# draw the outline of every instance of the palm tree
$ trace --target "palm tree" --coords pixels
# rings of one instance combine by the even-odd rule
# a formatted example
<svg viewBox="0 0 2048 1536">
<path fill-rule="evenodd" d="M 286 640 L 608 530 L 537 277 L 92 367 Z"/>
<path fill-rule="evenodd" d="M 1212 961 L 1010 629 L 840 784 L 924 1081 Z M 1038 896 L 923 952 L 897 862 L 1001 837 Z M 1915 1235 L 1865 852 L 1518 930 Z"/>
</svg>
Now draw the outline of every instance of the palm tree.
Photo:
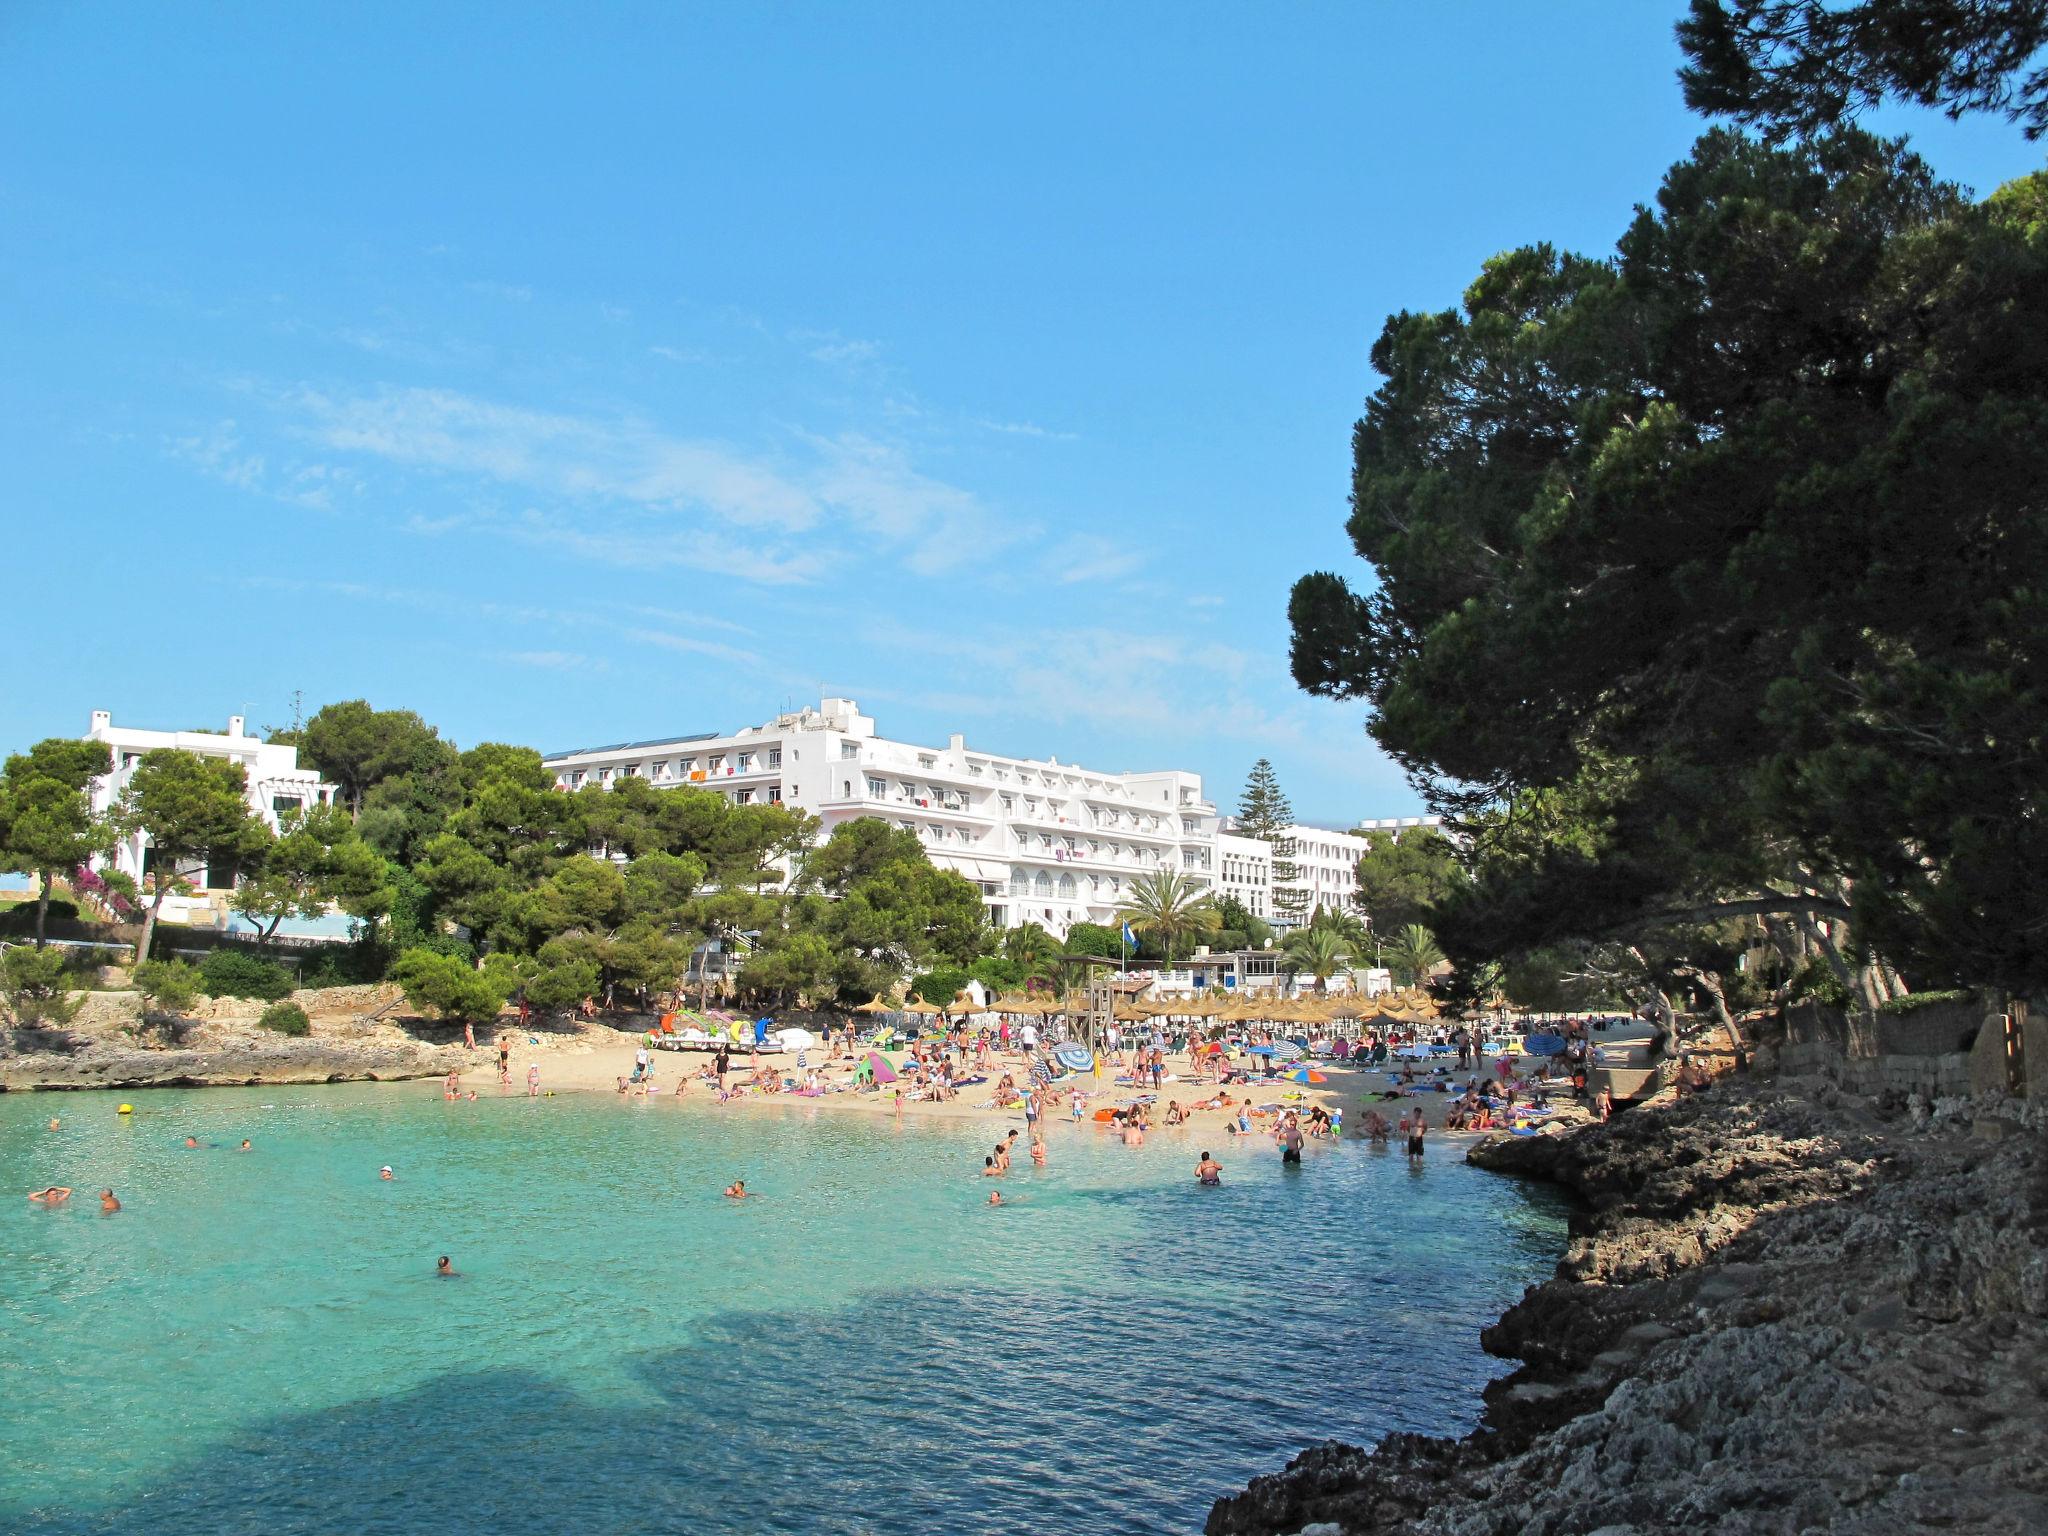
<svg viewBox="0 0 2048 1536">
<path fill-rule="evenodd" d="M 1433 969 L 1447 958 L 1428 929 L 1418 924 L 1409 924 L 1385 942 L 1385 957 L 1391 969 L 1404 986 L 1418 986 L 1425 982 Z"/>
<path fill-rule="evenodd" d="M 1056 978 L 1063 948 L 1043 926 L 1035 922 L 1028 922 L 1004 932 L 1002 946 L 1005 957 L 1020 968 L 1025 987 L 1037 980 L 1051 981 Z"/>
<path fill-rule="evenodd" d="M 1319 993 L 1326 992 L 1328 979 L 1348 964 L 1352 954 L 1351 947 L 1332 925 L 1318 926 L 1313 920 L 1310 925 L 1291 931 L 1281 943 L 1288 968 L 1295 973 L 1305 972 L 1314 977 Z"/>
<path fill-rule="evenodd" d="M 1372 943 L 1369 925 L 1361 915 L 1338 908 L 1326 908 L 1318 906 L 1310 918 L 1309 927 L 1325 930 L 1337 936 L 1353 956 L 1360 954 Z"/>
<path fill-rule="evenodd" d="M 1157 937 L 1171 962 L 1178 944 L 1185 937 L 1218 931 L 1222 925 L 1221 914 L 1207 889 L 1175 870 L 1163 869 L 1133 881 L 1128 903 L 1118 914 L 1119 921 L 1127 923 L 1137 932 Z"/>
</svg>

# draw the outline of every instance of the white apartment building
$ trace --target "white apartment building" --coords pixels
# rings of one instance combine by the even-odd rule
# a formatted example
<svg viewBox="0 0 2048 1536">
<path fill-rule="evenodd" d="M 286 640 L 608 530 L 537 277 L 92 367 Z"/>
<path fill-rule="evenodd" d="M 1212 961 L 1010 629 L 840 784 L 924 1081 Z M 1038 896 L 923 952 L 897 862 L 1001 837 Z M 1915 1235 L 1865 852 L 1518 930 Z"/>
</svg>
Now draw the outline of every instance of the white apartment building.
<svg viewBox="0 0 2048 1536">
<path fill-rule="evenodd" d="M 91 793 L 94 812 L 107 811 L 124 792 L 143 754 L 164 747 L 239 762 L 245 770 L 249 808 L 277 831 L 285 815 L 318 804 L 331 804 L 337 787 L 321 780 L 316 770 L 298 767 L 296 747 L 271 744 L 245 733 L 243 716 L 230 716 L 226 733 L 151 730 L 113 725 L 109 711 L 94 710 L 85 739 L 106 743 L 112 754 L 112 771 L 94 782 Z M 140 881 L 147 858 L 147 836 L 138 832 L 115 850 L 114 867 Z M 227 888 L 233 875 L 202 869 L 180 871 L 203 889 Z"/>
<path fill-rule="evenodd" d="M 1234 898 L 1256 917 L 1271 923 L 1273 915 L 1272 848 L 1269 842 L 1219 830 L 1216 841 L 1217 878 L 1215 887 L 1218 897 Z"/>
<path fill-rule="evenodd" d="M 1275 858 L 1292 866 L 1293 879 L 1274 882 L 1275 926 L 1284 929 L 1304 925 L 1318 907 L 1348 910 L 1357 887 L 1356 864 L 1370 844 L 1361 836 L 1298 824 L 1281 829 Z"/>
<path fill-rule="evenodd" d="M 1283 929 L 1305 924 L 1317 907 L 1350 909 L 1357 890 L 1356 865 L 1371 844 L 1366 833 L 1391 832 L 1397 840 L 1403 831 L 1443 825 L 1439 815 L 1373 819 L 1360 822 L 1354 832 L 1339 832 L 1299 824 L 1285 828 L 1279 836 L 1282 849 L 1292 846 L 1292 856 L 1282 860 L 1293 864 L 1294 880 L 1275 886 L 1276 926 Z"/>
<path fill-rule="evenodd" d="M 785 803 L 819 817 L 825 837 L 839 824 L 863 817 L 878 817 L 919 835 L 935 865 L 956 871 L 978 886 L 997 927 L 1035 921 L 1061 937 L 1074 922 L 1111 923 L 1135 878 L 1173 868 L 1208 886 L 1217 880 L 1217 815 L 1196 774 L 1180 771 L 1106 773 L 1047 759 L 1016 758 L 972 749 L 955 733 L 942 748 L 881 738 L 853 699 L 824 698 L 816 709 L 808 707 L 735 732 L 680 736 L 558 753 L 545 759 L 559 786 L 571 790 L 637 776 L 660 788 L 692 785 L 724 793 L 737 803 Z"/>
</svg>

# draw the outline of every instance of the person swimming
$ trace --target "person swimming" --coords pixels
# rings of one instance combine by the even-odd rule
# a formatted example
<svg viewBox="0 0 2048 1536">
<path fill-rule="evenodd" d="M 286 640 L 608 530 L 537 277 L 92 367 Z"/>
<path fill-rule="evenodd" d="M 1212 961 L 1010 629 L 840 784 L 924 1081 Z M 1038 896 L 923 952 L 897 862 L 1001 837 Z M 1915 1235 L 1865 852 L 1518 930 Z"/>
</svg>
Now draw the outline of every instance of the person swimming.
<svg viewBox="0 0 2048 1536">
<path fill-rule="evenodd" d="M 437 1277 L 452 1278 L 459 1278 L 459 1273 L 452 1268 L 451 1258 L 445 1254 L 438 1258 L 436 1269 Z"/>
<path fill-rule="evenodd" d="M 987 1203 L 991 1206 L 1001 1206 L 1003 1202 L 1000 1190 L 992 1190 Z"/>
<path fill-rule="evenodd" d="M 115 1213 L 122 1209 L 121 1203 L 110 1188 L 105 1188 L 100 1193 L 101 1208 L 104 1213 Z"/>
<path fill-rule="evenodd" d="M 50 1186 L 41 1190 L 29 1193 L 27 1197 L 29 1201 L 53 1206 L 62 1203 L 68 1199 L 72 1192 L 71 1187 Z"/>
<path fill-rule="evenodd" d="M 1220 1186 L 1222 1166 L 1213 1159 L 1206 1149 L 1201 1155 L 1201 1159 L 1195 1171 L 1199 1184 L 1206 1186 Z"/>
<path fill-rule="evenodd" d="M 742 1199 L 749 1197 L 743 1180 L 736 1180 L 724 1190 L 724 1195 L 729 1198 Z"/>
<path fill-rule="evenodd" d="M 200 1145 L 194 1136 L 188 1135 L 184 1140 L 183 1144 L 185 1149 L 199 1149 Z"/>
<path fill-rule="evenodd" d="M 1001 1176 L 1001 1170 L 997 1167 L 993 1156 L 984 1156 L 984 1165 L 980 1175 L 985 1178 Z"/>
<path fill-rule="evenodd" d="M 381 1181 L 390 1181 L 395 1178 L 393 1168 L 389 1165 L 385 1165 L 381 1167 L 379 1176 Z"/>
<path fill-rule="evenodd" d="M 238 1150 L 244 1152 L 252 1150 L 252 1143 L 250 1139 L 244 1138 L 240 1144 Z"/>
</svg>

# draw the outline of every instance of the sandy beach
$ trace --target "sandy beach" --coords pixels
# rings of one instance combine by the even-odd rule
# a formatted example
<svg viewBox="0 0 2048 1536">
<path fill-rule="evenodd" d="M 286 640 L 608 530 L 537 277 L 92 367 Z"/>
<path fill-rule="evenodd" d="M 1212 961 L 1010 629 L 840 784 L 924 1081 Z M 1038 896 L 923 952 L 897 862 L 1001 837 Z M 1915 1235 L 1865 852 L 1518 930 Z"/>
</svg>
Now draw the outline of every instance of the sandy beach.
<svg viewBox="0 0 2048 1536">
<path fill-rule="evenodd" d="M 1021 1085 L 1028 1081 L 1028 1064 L 1020 1051 L 998 1052 L 989 1082 L 963 1087 L 954 1098 L 939 1102 L 897 1096 L 894 1084 L 866 1092 L 853 1087 L 858 1060 L 828 1057 L 823 1046 L 808 1051 L 802 1067 L 795 1052 L 732 1050 L 728 1081 L 734 1091 L 722 1102 L 709 1072 L 715 1053 L 700 1049 L 651 1051 L 652 1084 L 632 1084 L 641 1037 L 594 1029 L 562 1041 L 511 1032 L 510 1083 L 499 1084 L 492 1037 L 479 1036 L 478 1047 L 460 1073 L 460 1091 L 486 1097 L 525 1096 L 528 1066 L 538 1066 L 541 1094 L 604 1094 L 706 1112 L 810 1110 L 933 1120 L 979 1120 L 1022 1131 L 1027 1121 L 1020 1103 L 995 1104 L 994 1088 L 1006 1071 Z M 1413 1092 L 1383 1101 L 1379 1096 L 1401 1087 L 1387 1072 L 1324 1059 L 1313 1065 L 1326 1082 L 1302 1084 L 1281 1077 L 1217 1087 L 1207 1072 L 1197 1076 L 1186 1054 L 1169 1054 L 1161 1088 L 1135 1086 L 1113 1057 L 1102 1060 L 1099 1074 L 1077 1074 L 1058 1080 L 1043 1123 L 1047 1132 L 1113 1135 L 1112 1127 L 1093 1118 L 1100 1111 L 1124 1110 L 1143 1097 L 1152 1100 L 1148 1137 L 1167 1131 L 1210 1132 L 1217 1149 L 1241 1140 L 1268 1141 L 1282 1111 L 1321 1108 L 1340 1114 L 1345 1138 L 1363 1137 L 1365 1110 L 1376 1109 L 1391 1123 L 1418 1105 L 1428 1113 L 1431 1137 L 1463 1146 L 1492 1132 L 1443 1129 L 1449 1093 Z M 801 1082 L 814 1070 L 826 1090 L 820 1093 L 769 1092 L 747 1085 L 754 1060 L 766 1071 Z M 1547 1123 L 1577 1123 L 1589 1117 L 1566 1096 L 1556 1099 Z M 1411 1063 L 1420 1085 L 1485 1075 L 1475 1069 L 1438 1076 L 1420 1063 Z M 1243 1138 L 1231 1131 L 1240 1102 L 1253 1105 L 1253 1133 Z M 881 1053 L 899 1071 L 911 1058 L 907 1049 Z M 1170 1127 L 1164 1119 L 1171 1102 L 1178 1102 L 1187 1118 Z M 1085 1094 L 1082 1119 L 1072 1116 L 1072 1094 Z M 1207 1107 L 1221 1092 L 1230 1095 L 1230 1107 Z M 1513 1058 L 1518 1076 L 1531 1065 L 1528 1058 Z"/>
</svg>

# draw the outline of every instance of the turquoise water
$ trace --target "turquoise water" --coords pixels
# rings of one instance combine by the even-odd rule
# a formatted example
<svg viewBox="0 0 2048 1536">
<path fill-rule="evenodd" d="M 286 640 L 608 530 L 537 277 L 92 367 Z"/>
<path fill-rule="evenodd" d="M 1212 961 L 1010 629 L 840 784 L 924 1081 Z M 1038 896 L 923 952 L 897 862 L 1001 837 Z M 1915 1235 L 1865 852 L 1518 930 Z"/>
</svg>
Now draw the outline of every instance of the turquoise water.
<svg viewBox="0 0 2048 1536">
<path fill-rule="evenodd" d="M 1000 1211 L 984 1207 L 983 1128 L 790 1108 L 758 1112 L 598 1096 L 445 1104 L 431 1083 L 135 1093 L 132 1120 L 106 1095 L 0 1095 L 0 1515 L 0 1530 L 23 1533 L 794 1531 L 836 1532 L 1195 1531 L 1213 1499 L 1317 1440 L 1468 1428 L 1495 1363 L 1478 1350 L 1477 1329 L 1550 1267 L 1562 1243 L 1563 1210 L 1550 1192 L 1468 1169 L 1440 1143 L 1421 1172 L 1362 1144 L 1310 1147 L 1304 1169 L 1282 1171 L 1272 1147 L 1215 1146 L 1227 1183 L 1204 1191 L 1189 1176 L 1201 1144 L 1175 1131 L 1128 1150 L 1089 1128 L 1056 1128 L 1048 1169 L 1012 1172 Z M 46 1211 L 21 1196 L 50 1182 L 78 1187 L 69 1206 Z M 738 1175 L 762 1198 L 727 1202 L 719 1191 Z M 103 1216 L 95 1192 L 110 1183 L 126 1209 Z M 438 1254 L 452 1254 L 460 1279 L 432 1276 Z"/>
</svg>

